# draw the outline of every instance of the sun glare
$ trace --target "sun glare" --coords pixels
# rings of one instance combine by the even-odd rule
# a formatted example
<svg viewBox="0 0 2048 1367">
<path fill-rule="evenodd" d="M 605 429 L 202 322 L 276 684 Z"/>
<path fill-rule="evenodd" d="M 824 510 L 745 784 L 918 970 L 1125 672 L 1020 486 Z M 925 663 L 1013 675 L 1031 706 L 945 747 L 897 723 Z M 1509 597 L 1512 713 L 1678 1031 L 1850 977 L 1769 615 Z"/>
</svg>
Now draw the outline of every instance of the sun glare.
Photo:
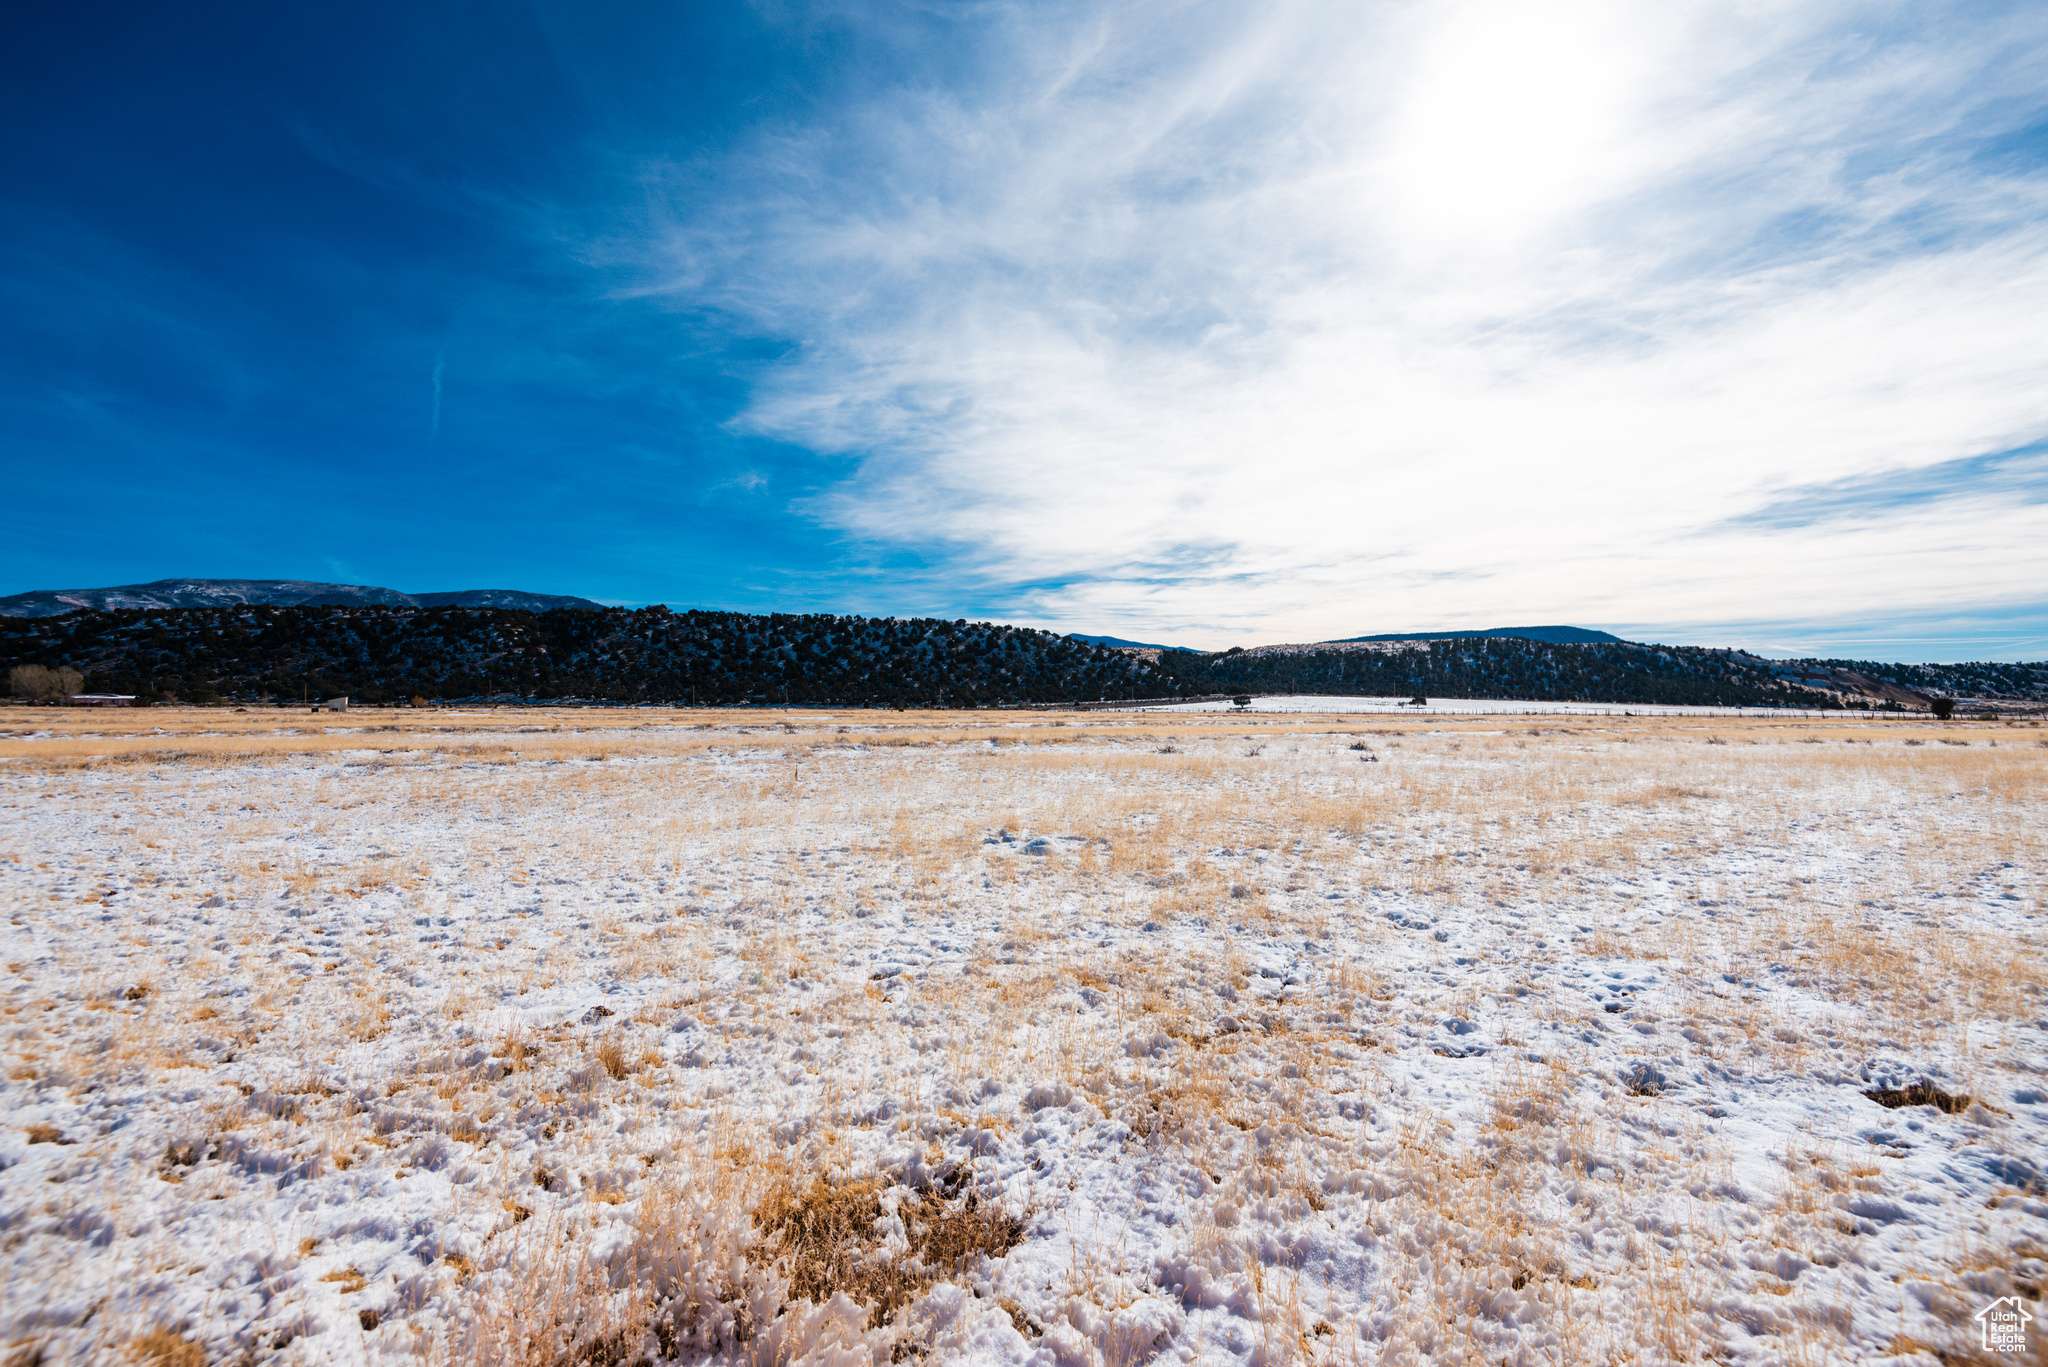
<svg viewBox="0 0 2048 1367">
<path fill-rule="evenodd" d="M 1559 217 L 1587 198 L 1613 170 L 1630 82 L 1610 23 L 1588 12 L 1502 8 L 1467 13 L 1445 26 L 1430 46 L 1393 127 L 1385 187 L 1396 216 L 1422 238 L 1468 245 L 1507 244 Z"/>
</svg>

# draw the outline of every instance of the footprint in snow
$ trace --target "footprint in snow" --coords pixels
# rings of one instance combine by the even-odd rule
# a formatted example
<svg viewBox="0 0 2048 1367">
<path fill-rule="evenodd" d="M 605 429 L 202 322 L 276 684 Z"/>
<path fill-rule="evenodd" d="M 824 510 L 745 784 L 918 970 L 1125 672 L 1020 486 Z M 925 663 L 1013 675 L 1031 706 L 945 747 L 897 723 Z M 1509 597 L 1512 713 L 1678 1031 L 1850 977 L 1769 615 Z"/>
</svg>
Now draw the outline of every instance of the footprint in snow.
<svg viewBox="0 0 2048 1367">
<path fill-rule="evenodd" d="M 1488 1046 L 1475 1038 L 1478 1027 L 1472 1022 L 1459 1016 L 1439 1021 L 1438 1032 L 1447 1038 L 1432 1044 L 1432 1051 L 1439 1056 L 1457 1058 L 1474 1057 L 1488 1053 Z"/>
</svg>

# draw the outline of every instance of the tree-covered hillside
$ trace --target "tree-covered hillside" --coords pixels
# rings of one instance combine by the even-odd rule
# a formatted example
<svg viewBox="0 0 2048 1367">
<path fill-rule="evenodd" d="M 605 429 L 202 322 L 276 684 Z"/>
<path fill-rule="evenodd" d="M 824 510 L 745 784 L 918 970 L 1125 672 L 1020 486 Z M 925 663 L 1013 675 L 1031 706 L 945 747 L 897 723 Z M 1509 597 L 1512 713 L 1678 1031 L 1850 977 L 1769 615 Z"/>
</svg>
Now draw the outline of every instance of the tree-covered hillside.
<svg viewBox="0 0 2048 1367">
<path fill-rule="evenodd" d="M 244 605 L 224 608 L 81 611 L 43 618 L 0 618 L 0 668 L 76 669 L 90 691 L 132 693 L 147 701 L 286 700 L 343 693 L 369 702 L 503 697 L 668 703 L 983 706 L 1242 693 L 1283 693 L 1735 706 L 1923 705 L 1929 695 L 2048 700 L 2048 665 L 1903 666 L 1831 661 L 1768 661 L 1736 651 L 1614 643 L 1561 643 L 1506 637 L 1418 641 L 1394 646 L 1326 645 L 1196 653 L 1111 649 L 1042 631 L 967 621 L 609 609 L 532 612 L 492 608 Z"/>
<path fill-rule="evenodd" d="M 1161 657 L 1159 668 L 1177 678 L 1185 691 L 1373 695 L 1421 694 L 1428 697 L 1739 706 L 1827 706 L 1827 695 L 1776 678 L 1755 659 L 1731 651 L 1622 644 L 1565 644 L 1506 637 L 1431 640 L 1399 649 L 1365 650 L 1309 647 Z"/>
<path fill-rule="evenodd" d="M 542 612 L 460 608 L 244 607 L 218 609 L 82 612 L 36 619 L 0 619 L 0 662 L 79 668 L 91 690 L 200 702 L 346 694 L 369 702 L 504 696 L 701 704 L 766 703 L 967 706 L 1066 701 L 1158 692 L 1165 684 L 1142 658 L 1042 631 L 965 621 L 615 609 Z"/>
<path fill-rule="evenodd" d="M 1864 674 L 1880 682 L 1928 696 L 1943 695 L 1970 699 L 2048 701 L 2048 662 L 1976 662 L 1952 664 L 1901 664 L 1840 660 L 1795 661 L 1791 663 Z"/>
</svg>

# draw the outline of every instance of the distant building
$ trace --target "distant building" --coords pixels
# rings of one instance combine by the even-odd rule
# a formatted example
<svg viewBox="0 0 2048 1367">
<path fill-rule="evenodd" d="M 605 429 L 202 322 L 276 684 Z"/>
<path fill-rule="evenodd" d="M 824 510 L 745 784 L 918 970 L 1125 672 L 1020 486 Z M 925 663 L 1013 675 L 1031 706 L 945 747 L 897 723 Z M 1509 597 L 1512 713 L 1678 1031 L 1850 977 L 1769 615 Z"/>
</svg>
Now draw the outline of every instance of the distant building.
<svg viewBox="0 0 2048 1367">
<path fill-rule="evenodd" d="M 136 704 L 136 695 L 118 694 L 72 694 L 68 700 L 69 705 L 85 707 L 128 707 Z"/>
<path fill-rule="evenodd" d="M 327 699 L 317 705 L 316 710 L 320 710 L 336 712 L 346 712 L 349 707 L 349 699 L 347 695 Z"/>
</svg>

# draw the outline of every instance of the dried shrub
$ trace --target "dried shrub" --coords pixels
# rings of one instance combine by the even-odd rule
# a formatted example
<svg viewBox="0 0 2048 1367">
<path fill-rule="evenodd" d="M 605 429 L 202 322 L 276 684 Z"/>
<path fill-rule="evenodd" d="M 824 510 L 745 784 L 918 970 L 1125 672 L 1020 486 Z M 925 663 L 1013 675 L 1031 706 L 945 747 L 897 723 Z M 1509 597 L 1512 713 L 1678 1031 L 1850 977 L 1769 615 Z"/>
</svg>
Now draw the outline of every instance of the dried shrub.
<svg viewBox="0 0 2048 1367">
<path fill-rule="evenodd" d="M 1925 1080 L 1900 1088 L 1883 1088 L 1868 1090 L 1863 1094 L 1883 1107 L 1892 1108 L 1931 1106 L 1947 1114 L 1959 1114 L 1968 1109 L 1972 1098 L 1966 1094 L 1961 1095 L 1950 1093 Z"/>
<path fill-rule="evenodd" d="M 130 1341 L 129 1350 L 132 1361 L 154 1367 L 205 1367 L 207 1357 L 201 1345 L 180 1333 L 156 1328 L 143 1334 Z"/>
<path fill-rule="evenodd" d="M 770 1190 L 755 1212 L 756 1225 L 780 1248 L 793 1296 L 822 1304 L 840 1291 L 873 1308 L 877 1324 L 909 1297 L 911 1289 L 902 1266 L 875 1266 L 873 1255 L 880 1242 L 876 1230 L 881 1217 L 880 1196 L 885 1187 L 879 1178 L 837 1180 L 820 1174 L 804 1185 L 785 1179 Z"/>
<path fill-rule="evenodd" d="M 871 1325 L 883 1325 L 900 1308 L 939 1280 L 956 1277 L 986 1258 L 1001 1258 L 1023 1238 L 1025 1221 L 979 1199 L 972 1190 L 953 1200 L 931 1191 L 903 1200 L 897 1209 L 911 1250 L 908 1259 L 883 1251 L 882 1199 L 888 1185 L 879 1177 L 839 1179 L 817 1174 L 807 1184 L 788 1179 L 773 1186 L 756 1210 L 756 1223 L 779 1253 L 794 1296 L 822 1304 L 841 1292 L 869 1308 Z"/>
<path fill-rule="evenodd" d="M 914 1256 L 936 1278 L 953 1276 L 971 1269 L 981 1258 L 1001 1258 L 1023 1239 L 1026 1221 L 992 1204 L 982 1202 L 971 1189 L 957 1203 L 947 1202 L 928 1192 L 900 1209 Z"/>
<path fill-rule="evenodd" d="M 616 1038 L 608 1038 L 597 1045 L 594 1052 L 595 1057 L 608 1076 L 615 1080 L 623 1079 L 629 1070 L 629 1063 L 622 1045 Z"/>
</svg>

